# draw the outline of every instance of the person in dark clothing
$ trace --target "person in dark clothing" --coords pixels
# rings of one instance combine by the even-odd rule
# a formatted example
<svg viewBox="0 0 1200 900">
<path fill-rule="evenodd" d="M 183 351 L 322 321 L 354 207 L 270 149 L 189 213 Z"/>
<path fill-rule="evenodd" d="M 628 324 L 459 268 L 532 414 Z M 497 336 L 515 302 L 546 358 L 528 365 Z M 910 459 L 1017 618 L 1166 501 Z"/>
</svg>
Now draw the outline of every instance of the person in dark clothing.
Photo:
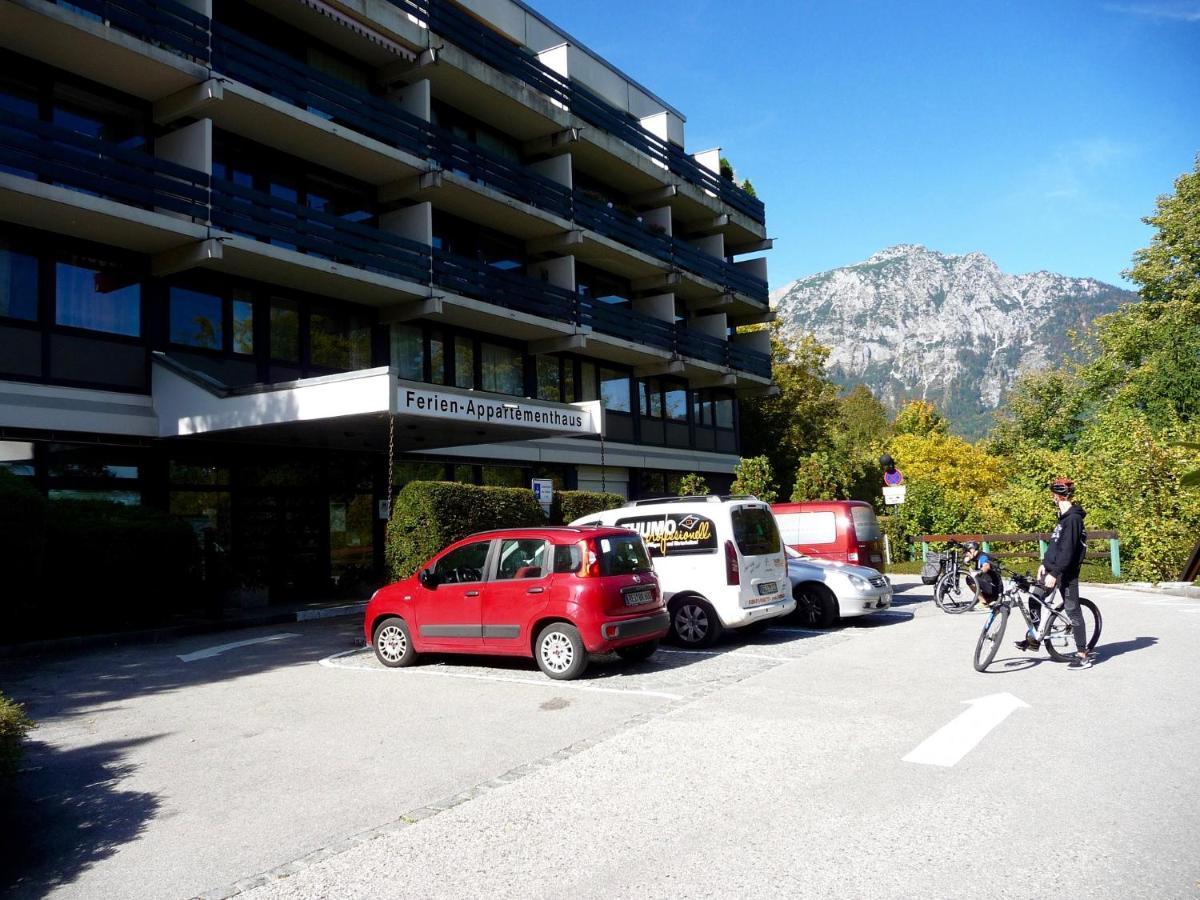
<svg viewBox="0 0 1200 900">
<path fill-rule="evenodd" d="M 1085 510 L 1073 501 L 1075 486 L 1071 479 L 1059 478 L 1050 484 L 1049 489 L 1059 512 L 1058 521 L 1052 533 L 1038 573 L 1038 577 L 1048 593 L 1057 587 L 1063 598 L 1065 611 L 1071 623 L 1078 656 L 1069 666 L 1073 669 L 1086 669 L 1092 665 L 1092 655 L 1087 652 L 1084 620 L 1080 609 L 1078 579 L 1085 553 L 1087 536 L 1084 527 Z M 1032 632 L 1015 646 L 1022 650 L 1037 650 L 1038 642 Z M 1034 629 L 1038 624 L 1040 617 L 1040 605 L 1031 600 L 1030 609 Z"/>
<path fill-rule="evenodd" d="M 963 545 L 965 552 L 963 562 L 976 568 L 976 580 L 982 602 L 986 605 L 990 605 L 998 599 L 1002 587 L 997 565 L 986 552 L 981 549 L 980 544 L 972 539 Z"/>
</svg>

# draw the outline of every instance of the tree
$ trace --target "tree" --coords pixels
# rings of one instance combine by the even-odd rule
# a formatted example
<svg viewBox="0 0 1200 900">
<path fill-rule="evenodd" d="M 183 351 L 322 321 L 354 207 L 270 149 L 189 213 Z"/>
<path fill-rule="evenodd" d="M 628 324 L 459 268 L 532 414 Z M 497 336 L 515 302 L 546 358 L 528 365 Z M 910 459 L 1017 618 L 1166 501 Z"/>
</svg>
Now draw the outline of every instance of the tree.
<svg viewBox="0 0 1200 900">
<path fill-rule="evenodd" d="M 1055 450 L 1066 448 L 1074 443 L 1083 427 L 1086 400 L 1080 380 L 1064 368 L 1046 371 L 1027 373 L 1018 378 L 1008 396 L 1004 409 L 997 411 L 996 422 L 989 436 L 994 450 L 998 452 L 1010 451 L 1024 443 Z"/>
<path fill-rule="evenodd" d="M 747 456 L 766 456 L 782 484 L 792 484 L 797 464 L 801 458 L 828 446 L 831 423 L 838 412 L 837 388 L 825 376 L 825 366 L 830 351 L 809 334 L 790 341 L 784 339 L 777 322 L 771 325 L 771 342 L 774 380 L 779 389 L 778 396 L 749 399 L 741 404 L 742 451 Z"/>
<path fill-rule="evenodd" d="M 705 496 L 711 493 L 710 489 L 704 477 L 695 473 L 688 473 L 680 479 L 678 494 L 680 496 Z"/>
<path fill-rule="evenodd" d="M 772 503 L 778 498 L 770 461 L 764 456 L 740 459 L 735 469 L 735 478 L 731 487 L 731 493 L 738 494 L 752 495 L 767 503 Z"/>
<path fill-rule="evenodd" d="M 1175 193 L 1160 196 L 1157 201 L 1157 213 L 1142 220 L 1157 229 L 1150 246 L 1135 252 L 1133 267 L 1124 274 L 1141 286 L 1140 293 L 1144 301 L 1151 304 L 1171 303 L 1185 301 L 1200 305 L 1200 154 L 1197 154 L 1193 172 L 1182 174 L 1175 182 Z"/>
<path fill-rule="evenodd" d="M 893 422 L 893 430 L 897 435 L 904 434 L 918 435 L 935 434 L 946 434 L 949 429 L 949 422 L 939 413 L 934 405 L 924 400 L 912 400 L 903 406 L 897 413 Z"/>
</svg>

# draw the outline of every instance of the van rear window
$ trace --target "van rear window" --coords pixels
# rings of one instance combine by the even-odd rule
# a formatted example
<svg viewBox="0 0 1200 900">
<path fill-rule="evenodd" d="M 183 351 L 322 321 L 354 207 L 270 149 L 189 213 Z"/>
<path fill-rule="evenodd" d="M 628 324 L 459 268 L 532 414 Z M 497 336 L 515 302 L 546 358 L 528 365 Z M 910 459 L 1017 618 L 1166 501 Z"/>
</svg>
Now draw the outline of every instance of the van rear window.
<svg viewBox="0 0 1200 900">
<path fill-rule="evenodd" d="M 781 548 L 780 537 L 774 516 L 768 509 L 760 507 L 739 507 L 731 510 L 731 521 L 734 539 L 741 553 L 747 557 L 779 552 Z"/>
<path fill-rule="evenodd" d="M 857 540 L 861 542 L 876 541 L 882 537 L 875 511 L 867 507 L 854 506 L 851 509 Z"/>
</svg>

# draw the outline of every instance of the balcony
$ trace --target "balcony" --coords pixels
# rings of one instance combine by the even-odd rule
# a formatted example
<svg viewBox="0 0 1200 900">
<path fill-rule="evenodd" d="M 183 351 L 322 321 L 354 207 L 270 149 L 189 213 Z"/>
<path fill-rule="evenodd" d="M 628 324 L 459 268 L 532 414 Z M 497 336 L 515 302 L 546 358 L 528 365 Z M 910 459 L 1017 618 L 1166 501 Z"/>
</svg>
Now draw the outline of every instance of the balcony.
<svg viewBox="0 0 1200 900">
<path fill-rule="evenodd" d="M 433 282 L 439 286 L 464 296 L 476 298 L 521 313 L 565 323 L 577 322 L 576 293 L 513 272 L 501 270 L 481 261 L 473 260 L 435 249 L 433 256 Z"/>
<path fill-rule="evenodd" d="M 209 18 L 174 0 L 70 0 L 69 4 L 58 0 L 57 5 L 66 7 L 115 29 L 194 61 L 207 64 L 209 60 Z"/>
</svg>

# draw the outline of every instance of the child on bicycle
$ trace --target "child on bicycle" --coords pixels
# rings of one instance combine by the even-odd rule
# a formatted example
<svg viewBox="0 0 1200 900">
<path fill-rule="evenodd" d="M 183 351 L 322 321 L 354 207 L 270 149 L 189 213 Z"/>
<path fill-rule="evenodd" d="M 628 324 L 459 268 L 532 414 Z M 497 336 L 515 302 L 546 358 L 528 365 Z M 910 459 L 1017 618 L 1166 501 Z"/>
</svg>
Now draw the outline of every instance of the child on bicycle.
<svg viewBox="0 0 1200 900">
<path fill-rule="evenodd" d="M 981 547 L 978 542 L 971 540 L 964 543 L 964 562 L 973 565 L 977 571 L 975 576 L 979 591 L 981 601 L 987 605 L 995 603 L 1001 593 L 1001 583 L 997 565 Z"/>
</svg>

